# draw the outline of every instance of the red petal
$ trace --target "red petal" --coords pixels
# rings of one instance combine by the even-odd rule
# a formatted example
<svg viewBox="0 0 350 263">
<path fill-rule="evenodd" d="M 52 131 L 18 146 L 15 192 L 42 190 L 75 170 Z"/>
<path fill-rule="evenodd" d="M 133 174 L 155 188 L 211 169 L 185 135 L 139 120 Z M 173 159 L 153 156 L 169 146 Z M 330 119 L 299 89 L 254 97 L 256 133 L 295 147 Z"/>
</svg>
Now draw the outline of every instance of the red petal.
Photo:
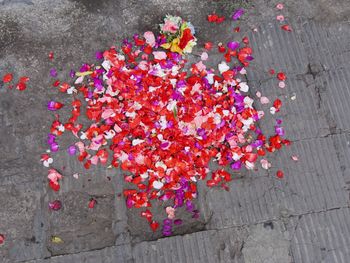
<svg viewBox="0 0 350 263">
<path fill-rule="evenodd" d="M 276 99 L 273 104 L 274 107 L 278 110 L 281 108 L 282 104 L 282 103 L 280 99 Z"/>
<path fill-rule="evenodd" d="M 292 28 L 288 25 L 285 25 L 281 26 L 282 29 L 286 31 L 291 32 L 292 30 Z"/>
<path fill-rule="evenodd" d="M 146 210 L 142 212 L 141 211 L 141 216 L 146 218 L 150 223 L 151 221 L 153 216 L 151 211 L 147 209 L 148 210 Z"/>
<path fill-rule="evenodd" d="M 21 91 L 25 90 L 26 88 L 26 84 L 24 82 L 20 82 L 16 85 L 16 89 L 20 90 Z"/>
<path fill-rule="evenodd" d="M 286 75 L 282 72 L 280 72 L 277 74 L 277 78 L 281 81 L 285 81 L 287 79 Z"/>
<path fill-rule="evenodd" d="M 13 77 L 14 76 L 10 73 L 7 74 L 3 76 L 3 81 L 4 83 L 8 83 L 8 82 L 12 81 Z"/>
<path fill-rule="evenodd" d="M 94 207 L 97 202 L 95 199 L 91 199 L 89 202 L 88 206 L 90 209 L 94 208 Z"/>
<path fill-rule="evenodd" d="M 157 221 L 153 221 L 150 225 L 151 228 L 153 232 L 155 232 L 159 226 L 159 223 Z"/>
<path fill-rule="evenodd" d="M 5 236 L 2 234 L 0 234 L 0 245 L 2 245 L 5 241 Z"/>
<path fill-rule="evenodd" d="M 278 170 L 276 174 L 277 177 L 279 178 L 283 178 L 284 177 L 284 173 L 280 170 Z"/>
<path fill-rule="evenodd" d="M 212 49 L 213 45 L 213 43 L 211 42 L 207 42 L 204 44 L 204 48 L 208 50 Z"/>
<path fill-rule="evenodd" d="M 51 188 L 52 189 L 55 191 L 59 191 L 60 187 L 60 185 L 59 184 L 55 184 L 55 183 L 51 181 L 50 180 L 49 185 Z"/>
<path fill-rule="evenodd" d="M 216 22 L 218 20 L 218 16 L 215 14 L 211 14 L 207 16 L 207 20 L 210 22 Z"/>
<path fill-rule="evenodd" d="M 29 81 L 29 77 L 25 76 L 22 76 L 19 81 L 20 82 L 24 82 L 24 83 L 28 81 Z"/>
<path fill-rule="evenodd" d="M 249 40 L 248 37 L 244 37 L 242 40 L 243 43 L 245 44 L 249 44 Z"/>
</svg>

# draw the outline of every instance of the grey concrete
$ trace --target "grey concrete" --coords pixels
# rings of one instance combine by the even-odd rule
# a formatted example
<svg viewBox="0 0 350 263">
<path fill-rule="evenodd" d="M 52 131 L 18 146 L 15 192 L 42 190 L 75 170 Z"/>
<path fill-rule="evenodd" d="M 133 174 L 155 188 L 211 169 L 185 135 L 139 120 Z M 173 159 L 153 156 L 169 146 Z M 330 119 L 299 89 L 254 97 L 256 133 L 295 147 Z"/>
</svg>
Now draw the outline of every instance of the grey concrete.
<svg viewBox="0 0 350 263">
<path fill-rule="evenodd" d="M 0 76 L 7 71 L 15 72 L 15 77 L 28 74 L 31 80 L 25 93 L 0 87 L 0 232 L 6 235 L 6 242 L 0 249 L 0 262 L 58 262 L 234 262 L 240 263 L 261 262 L 350 262 L 350 215 L 349 211 L 350 169 L 350 105 L 350 62 L 350 2 L 346 0 L 284 0 L 285 9 L 279 13 L 274 7 L 278 1 L 215 0 L 211 1 L 182 0 L 120 1 L 66 0 L 60 1 L 38 0 L 0 0 Z M 125 37 L 148 30 L 157 30 L 157 25 L 166 13 L 178 14 L 188 19 L 196 26 L 199 44 L 209 41 L 225 41 L 249 35 L 255 58 L 248 72 L 248 80 L 253 95 L 257 90 L 270 98 L 280 97 L 284 105 L 279 115 L 283 120 L 287 135 L 293 142 L 292 146 L 270 156 L 273 165 L 270 171 L 241 172 L 236 174 L 228 192 L 199 185 L 199 197 L 196 204 L 201 213 L 200 220 L 193 220 L 181 211 L 186 222 L 175 230 L 175 236 L 163 239 L 159 232 L 153 234 L 144 220 L 138 218 L 139 211 L 126 209 L 121 193 L 125 185 L 121 176 L 122 172 L 98 167 L 87 171 L 63 151 L 56 155 L 54 166 L 65 175 L 59 194 L 49 191 L 46 182 L 46 170 L 39 161 L 40 155 L 45 149 L 46 134 L 54 117 L 45 110 L 48 99 L 58 98 L 64 102 L 70 102 L 65 95 L 59 94 L 51 87 L 50 68 L 57 67 L 60 79 L 68 79 L 68 72 L 82 63 L 94 61 L 94 52 L 108 47 Z M 214 11 L 229 15 L 233 9 L 242 6 L 249 11 L 240 22 L 234 23 L 228 21 L 219 26 L 206 23 L 206 15 Z M 270 68 L 288 73 L 287 88 L 279 89 L 277 80 L 267 73 Z M 282 12 L 293 29 L 292 33 L 282 32 L 275 16 Z M 59 198 L 63 203 L 63 209 L 56 212 L 48 211 L 48 202 Z M 269 132 L 275 121 L 267 114 L 260 127 Z M 89 210 L 86 205 L 92 196 L 99 202 L 95 209 Z M 283 169 L 287 177 L 282 180 L 275 179 L 276 169 Z M 73 141 L 72 137 L 64 136 L 60 142 L 63 149 Z M 50 241 L 53 235 L 61 237 L 64 243 L 55 244 Z M 213 66 L 221 57 L 215 53 L 208 62 Z M 154 209 L 156 219 L 164 217 L 162 208 Z M 189 60 L 197 60 L 201 49 L 195 49 Z M 243 31 L 239 34 L 232 34 L 232 28 L 239 24 Z M 55 60 L 51 63 L 47 57 L 50 50 L 55 51 Z M 293 162 L 290 155 L 299 155 L 299 162 Z M 83 175 L 77 180 L 71 176 L 76 172 Z"/>
</svg>

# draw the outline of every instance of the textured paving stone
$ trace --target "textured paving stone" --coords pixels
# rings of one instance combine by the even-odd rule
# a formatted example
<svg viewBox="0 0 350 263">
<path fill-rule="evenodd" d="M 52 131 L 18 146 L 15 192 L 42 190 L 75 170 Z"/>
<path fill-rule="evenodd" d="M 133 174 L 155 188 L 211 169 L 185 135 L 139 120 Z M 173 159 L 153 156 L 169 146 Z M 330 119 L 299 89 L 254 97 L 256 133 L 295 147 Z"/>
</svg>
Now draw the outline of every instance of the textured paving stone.
<svg viewBox="0 0 350 263">
<path fill-rule="evenodd" d="M 247 2 L 180 0 L 120 1 L 66 0 L 62 1 L 32 0 L 0 0 L 0 76 L 3 71 L 15 72 L 15 76 L 30 75 L 32 87 L 23 93 L 7 91 L 0 87 L 0 233 L 6 233 L 6 242 L 0 249 L 0 262 L 63 262 L 234 262 L 238 263 L 259 262 L 348 262 L 350 241 L 349 224 L 350 155 L 349 108 L 350 55 L 349 24 L 350 5 L 348 0 L 327 1 L 323 0 L 285 0 L 283 13 L 293 29 L 292 33 L 283 32 L 275 19 L 278 12 L 273 8 L 278 1 L 257 0 L 250 4 L 239 34 L 231 33 L 235 23 L 228 21 L 219 26 L 206 24 L 206 15 L 214 10 L 230 15 L 231 10 Z M 157 29 L 157 25 L 166 13 L 178 14 L 192 21 L 196 26 L 199 45 L 209 40 L 226 42 L 247 35 L 254 50 L 254 61 L 248 71 L 248 80 L 252 97 L 258 91 L 271 99 L 281 97 L 284 105 L 280 113 L 287 135 L 294 143 L 271 157 L 273 166 L 270 171 L 243 172 L 235 173 L 229 192 L 218 189 L 209 189 L 200 182 L 197 206 L 201 212 L 201 220 L 195 221 L 183 212 L 185 223 L 174 231 L 177 236 L 160 239 L 160 233 L 152 234 L 146 223 L 138 217 L 140 210 L 127 210 L 121 193 L 125 185 L 121 176 L 122 172 L 98 167 L 87 172 L 64 152 L 59 153 L 55 159 L 55 167 L 65 175 L 59 195 L 47 190 L 46 171 L 39 162 L 39 156 L 45 149 L 45 135 L 53 118 L 45 110 L 46 100 L 58 98 L 65 103 L 69 102 L 64 95 L 50 88 L 52 80 L 47 72 L 51 67 L 58 66 L 59 78 L 66 79 L 70 68 L 77 68 L 81 63 L 94 60 L 94 51 L 108 47 L 133 33 Z M 287 73 L 286 89 L 278 89 L 278 81 L 267 73 L 270 68 Z M 271 134 L 275 120 L 268 113 L 260 128 Z M 54 212 L 47 210 L 48 202 L 59 198 L 63 204 L 62 211 Z M 91 197 L 99 201 L 95 209 L 89 210 L 86 205 Z M 282 169 L 286 175 L 284 180 L 275 179 L 276 169 Z M 52 235 L 61 236 L 63 244 L 53 244 L 50 240 Z M 217 54 L 210 57 L 209 64 L 214 67 L 221 57 Z M 66 137 L 60 141 L 63 149 L 72 143 L 72 138 Z M 164 215 L 163 208 L 154 209 L 156 218 L 162 219 Z M 55 51 L 55 63 L 50 63 L 47 57 L 50 50 Z M 188 59 L 195 62 L 200 54 L 195 51 Z M 298 155 L 299 161 L 293 162 L 290 155 Z M 77 180 L 71 176 L 77 172 L 82 176 Z M 257 104 L 258 108 L 269 107 Z"/>
</svg>

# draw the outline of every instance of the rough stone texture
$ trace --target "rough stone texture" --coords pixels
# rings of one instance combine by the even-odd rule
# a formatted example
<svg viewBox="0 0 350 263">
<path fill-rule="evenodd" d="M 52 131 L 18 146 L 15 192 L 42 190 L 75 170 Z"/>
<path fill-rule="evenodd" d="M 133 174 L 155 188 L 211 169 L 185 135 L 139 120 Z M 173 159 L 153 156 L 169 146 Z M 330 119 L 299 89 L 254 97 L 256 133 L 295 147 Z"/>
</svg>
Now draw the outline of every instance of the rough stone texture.
<svg viewBox="0 0 350 263">
<path fill-rule="evenodd" d="M 242 251 L 244 259 L 247 262 L 285 263 L 291 262 L 291 257 L 289 253 L 290 242 L 284 237 L 282 232 L 273 222 L 269 222 L 253 227 L 247 239 Z"/>
<path fill-rule="evenodd" d="M 15 78 L 24 74 L 31 77 L 29 88 L 24 92 L 5 90 L 0 83 L 0 232 L 5 234 L 6 242 L 0 249 L 0 262 L 75 262 L 234 262 L 238 263 L 263 262 L 348 262 L 350 257 L 350 216 L 349 201 L 350 179 L 350 107 L 348 102 L 350 98 L 350 45 L 349 32 L 350 4 L 348 0 L 284 0 L 284 12 L 278 12 L 274 7 L 278 1 L 218 0 L 213 1 L 183 0 L 118 1 L 70 0 L 57 1 L 39 0 L 0 0 L 0 76 L 9 71 L 15 73 Z M 94 51 L 106 48 L 133 34 L 156 29 L 166 13 L 182 15 L 196 26 L 200 46 L 206 41 L 223 42 L 247 35 L 254 50 L 255 59 L 247 73 L 252 96 L 258 91 L 272 99 L 277 96 L 283 99 L 283 107 L 280 113 L 288 136 L 294 144 L 271 157 L 273 165 L 272 170 L 235 173 L 229 192 L 218 189 L 208 189 L 203 183 L 199 183 L 199 197 L 196 204 L 201 213 L 201 220 L 193 220 L 183 213 L 185 224 L 175 229 L 176 236 L 162 239 L 159 232 L 152 234 L 145 220 L 139 218 L 139 210 L 127 210 L 121 193 L 125 185 L 121 176 L 122 171 L 97 167 L 87 171 L 63 151 L 56 155 L 55 167 L 65 175 L 59 195 L 47 189 L 46 171 L 39 162 L 40 155 L 45 149 L 46 134 L 53 117 L 45 109 L 46 102 L 54 97 L 68 104 L 68 99 L 51 88 L 50 67 L 57 67 L 60 79 L 67 79 L 69 70 L 78 67 L 81 63 L 94 61 Z M 206 23 L 206 15 L 215 10 L 228 16 L 233 9 L 242 6 L 248 10 L 242 21 L 234 23 L 229 20 L 219 26 Z M 288 73 L 287 88 L 279 89 L 277 80 L 267 73 L 270 68 Z M 283 13 L 293 29 L 292 33 L 283 32 L 274 17 L 279 13 Z M 59 198 L 63 203 L 63 210 L 56 212 L 48 211 L 48 202 Z M 275 120 L 268 113 L 260 127 L 270 133 Z M 60 142 L 62 150 L 73 142 L 73 137 L 65 136 Z M 208 64 L 214 67 L 222 56 L 216 53 L 209 58 Z M 87 206 L 90 197 L 99 201 L 95 209 L 89 210 Z M 279 181 L 274 175 L 277 169 L 282 169 L 287 176 Z M 201 51 L 196 48 L 188 60 L 196 62 Z M 50 241 L 53 235 L 59 236 L 65 242 L 56 245 Z M 162 208 L 154 209 L 156 218 L 161 219 L 164 215 Z M 232 34 L 232 27 L 241 25 L 241 34 Z M 55 51 L 55 62 L 48 61 L 48 52 Z M 77 181 L 71 175 L 76 172 L 82 174 Z M 299 161 L 293 162 L 290 155 L 298 155 Z M 63 108 L 61 116 L 65 115 L 67 109 Z M 268 108 L 257 103 L 256 107 Z"/>
</svg>

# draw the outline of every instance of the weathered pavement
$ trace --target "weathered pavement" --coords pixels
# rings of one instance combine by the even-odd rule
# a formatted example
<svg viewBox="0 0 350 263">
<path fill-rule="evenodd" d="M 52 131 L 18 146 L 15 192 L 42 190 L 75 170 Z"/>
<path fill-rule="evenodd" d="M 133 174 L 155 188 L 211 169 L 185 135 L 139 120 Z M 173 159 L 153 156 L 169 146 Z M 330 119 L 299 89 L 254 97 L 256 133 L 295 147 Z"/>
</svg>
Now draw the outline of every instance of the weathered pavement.
<svg viewBox="0 0 350 263">
<path fill-rule="evenodd" d="M 197 221 L 186 219 L 184 225 L 176 229 L 176 236 L 165 238 L 151 232 L 145 222 L 138 217 L 139 211 L 126 210 L 123 199 L 119 195 L 124 185 L 119 174 L 100 167 L 88 173 L 63 151 L 55 159 L 55 165 L 65 176 L 62 189 L 58 195 L 47 189 L 46 171 L 39 162 L 40 155 L 45 149 L 46 134 L 53 117 L 44 109 L 48 100 L 59 97 L 63 103 L 66 98 L 50 88 L 49 69 L 54 66 L 59 68 L 59 77 L 63 79 L 69 70 L 86 61 L 93 61 L 94 51 L 110 47 L 117 40 L 150 30 L 157 31 L 157 25 L 165 14 L 178 14 L 190 20 L 197 27 L 199 42 L 239 38 L 232 32 L 233 24 L 227 22 L 218 26 L 208 24 L 205 19 L 214 9 L 224 5 L 226 14 L 239 5 L 229 1 L 161 0 L 141 1 L 45 0 L 0 0 L 0 75 L 8 71 L 31 77 L 29 88 L 21 93 L 0 88 L 0 232 L 6 235 L 6 242 L 0 249 L 0 262 L 187 262 L 277 262 L 350 262 L 350 214 L 349 201 L 350 179 L 350 48 L 350 3 L 346 0 L 285 0 L 283 13 L 294 30 L 290 33 L 281 30 L 275 18 L 278 13 L 274 8 L 277 1 L 260 0 L 248 5 L 249 12 L 240 23 L 244 35 L 248 35 L 255 52 L 255 59 L 248 73 L 248 80 L 253 94 L 258 90 L 271 98 L 278 96 L 285 102 L 281 114 L 288 137 L 295 143 L 272 156 L 273 168 L 268 172 L 242 173 L 231 183 L 229 192 L 200 186 L 198 204 L 202 217 Z M 278 89 L 276 80 L 266 74 L 270 68 L 286 72 L 288 77 L 286 89 Z M 59 198 L 63 203 L 63 209 L 58 212 L 48 212 L 47 202 Z M 274 125 L 274 120 L 267 115 L 261 126 L 266 130 Z M 94 197 L 99 201 L 95 209 L 89 210 L 86 205 L 90 197 Z M 286 175 L 284 180 L 277 180 L 274 175 L 277 169 L 283 169 Z M 53 234 L 63 239 L 63 244 L 52 244 L 50 238 Z M 50 50 L 55 52 L 55 60 L 52 64 L 46 56 Z M 78 181 L 71 176 L 74 171 L 84 174 Z M 72 138 L 65 138 L 61 148 L 70 144 Z M 290 155 L 298 155 L 299 161 L 293 162 Z"/>
</svg>

